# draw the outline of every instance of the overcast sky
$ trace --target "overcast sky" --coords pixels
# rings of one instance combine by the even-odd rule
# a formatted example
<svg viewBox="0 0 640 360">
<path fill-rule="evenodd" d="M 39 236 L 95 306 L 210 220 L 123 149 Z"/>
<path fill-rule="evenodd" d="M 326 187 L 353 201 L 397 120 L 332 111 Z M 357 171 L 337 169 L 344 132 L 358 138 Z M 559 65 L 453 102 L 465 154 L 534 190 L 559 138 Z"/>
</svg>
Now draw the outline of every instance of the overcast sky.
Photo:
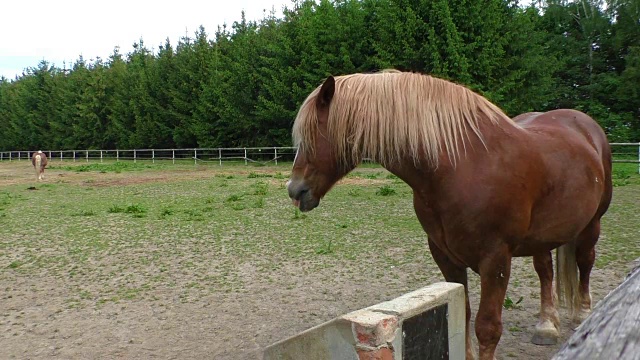
<svg viewBox="0 0 640 360">
<path fill-rule="evenodd" d="M 263 10 L 269 11 L 274 7 L 279 18 L 283 5 L 291 5 L 291 0 L 177 0 L 171 1 L 125 0 L 91 1 L 72 0 L 60 1 L 26 0 L 3 0 L 0 9 L 0 75 L 12 79 L 28 67 L 35 67 L 43 59 L 61 68 L 65 60 L 68 66 L 81 55 L 87 60 L 99 57 L 106 59 L 117 45 L 124 55 L 132 50 L 132 44 L 143 38 L 146 47 L 156 49 L 168 37 L 173 45 L 177 44 L 179 38 L 188 33 L 191 38 L 201 24 L 211 37 L 219 25 L 226 23 L 230 25 L 240 19 L 243 9 L 248 20 L 257 20 L 263 17 Z"/>
</svg>

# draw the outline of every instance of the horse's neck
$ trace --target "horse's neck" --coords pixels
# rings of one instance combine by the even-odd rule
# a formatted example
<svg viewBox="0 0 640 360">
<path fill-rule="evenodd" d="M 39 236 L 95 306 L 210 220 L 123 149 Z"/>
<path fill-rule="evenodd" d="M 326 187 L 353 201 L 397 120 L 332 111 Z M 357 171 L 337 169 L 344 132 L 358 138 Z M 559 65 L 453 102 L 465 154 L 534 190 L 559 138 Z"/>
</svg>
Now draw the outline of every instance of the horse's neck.
<svg viewBox="0 0 640 360">
<path fill-rule="evenodd" d="M 519 127 L 508 124 L 496 124 L 485 123 L 480 125 L 482 140 L 470 131 L 464 139 L 459 139 L 457 144 L 459 151 L 457 155 L 444 152 L 440 154 L 438 164 L 431 164 L 427 156 L 423 156 L 418 159 L 404 158 L 396 163 L 384 166 L 391 172 L 406 182 L 415 191 L 420 191 L 427 188 L 436 192 L 440 183 L 457 175 L 460 171 L 464 172 L 488 156 L 495 151 L 502 152 L 506 148 L 518 147 L 522 141 L 523 131 Z M 507 120 L 499 120 L 502 122 Z"/>
</svg>

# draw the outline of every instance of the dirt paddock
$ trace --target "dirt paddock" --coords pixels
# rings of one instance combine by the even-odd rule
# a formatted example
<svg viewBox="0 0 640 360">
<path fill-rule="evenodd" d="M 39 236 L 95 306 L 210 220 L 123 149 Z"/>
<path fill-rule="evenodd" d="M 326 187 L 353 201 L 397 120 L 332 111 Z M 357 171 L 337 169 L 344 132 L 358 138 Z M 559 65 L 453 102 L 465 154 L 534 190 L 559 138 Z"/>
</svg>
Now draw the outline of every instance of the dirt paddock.
<svg viewBox="0 0 640 360">
<path fill-rule="evenodd" d="M 354 228 L 349 235 L 357 249 L 351 257 L 321 256 L 314 250 L 310 256 L 280 254 L 269 247 L 282 246 L 262 243 L 242 259 L 236 258 L 238 242 L 254 237 L 251 223 L 239 224 L 233 231 L 220 228 L 235 223 L 233 218 L 242 211 L 217 213 L 204 221 L 158 220 L 155 215 L 140 219 L 124 218 L 106 211 L 110 204 L 138 193 L 150 202 L 159 196 L 156 187 L 161 186 L 168 202 L 178 203 L 177 194 L 201 187 L 213 178 L 237 192 L 235 180 L 254 186 L 246 176 L 251 171 L 233 170 L 237 178 L 222 178 L 217 168 L 175 169 L 121 173 L 78 173 L 58 168 L 47 169 L 45 183 L 35 183 L 32 168 L 14 163 L 0 163 L 0 189 L 7 199 L 0 228 L 0 359 L 258 359 L 265 346 L 350 311 L 390 299 L 417 288 L 442 279 L 426 248 L 417 255 L 414 248 L 382 246 L 384 257 L 369 253 L 366 228 Z M 549 359 L 560 346 L 536 346 L 530 342 L 539 309 L 539 285 L 530 258 L 514 260 L 508 294 L 517 305 L 504 311 L 504 330 L 498 350 L 499 359 Z M 613 256 L 611 261 L 594 269 L 591 282 L 594 305 L 619 284 L 631 267 L 631 262 L 614 256 L 617 249 L 604 246 L 605 256 Z M 266 206 L 251 211 L 267 211 L 274 208 L 288 212 L 284 219 L 247 213 L 261 221 L 271 221 L 277 229 L 287 229 L 291 211 L 279 179 L 269 179 L 269 194 L 265 196 Z M 112 246 L 97 242 L 79 245 L 83 229 L 70 228 L 72 222 L 89 222 L 94 230 L 114 240 Z M 341 216 L 329 197 L 325 202 L 328 210 L 318 210 L 312 220 L 325 223 Z M 634 185 L 616 190 L 614 207 L 629 196 L 637 196 L 640 188 Z M 472 310 L 477 311 L 479 296 L 479 277 L 470 271 Z M 561 309 L 562 343 L 574 331 L 565 309 Z M 367 184 L 367 178 L 350 178 L 341 185 L 344 192 Z M 609 230 L 618 223 L 608 222 L 603 227 L 602 245 L 618 233 Z M 209 202 L 227 210 L 229 193 Z M 633 224 L 629 224 L 624 235 L 637 240 Z M 79 264 L 73 263 L 77 252 L 96 251 L 82 257 Z M 425 241 L 412 224 L 412 233 L 418 243 Z M 410 206 L 402 207 L 397 211 L 410 219 Z M 33 225 L 38 213 L 43 215 L 43 225 Z M 215 232 L 216 238 L 207 243 L 207 231 Z M 289 236 L 293 239 L 310 237 L 300 232 Z M 134 239 L 142 234 L 150 240 L 139 243 Z M 80 212 L 72 202 L 86 203 Z M 224 274 L 226 282 L 212 282 Z M 403 261 L 408 255 L 414 256 L 416 261 Z M 112 191 L 115 200 L 108 200 L 108 191 Z M 399 259 L 392 266 L 386 259 Z M 410 200 L 402 198 L 397 202 L 403 204 Z M 27 191 L 33 185 L 38 191 Z"/>
</svg>

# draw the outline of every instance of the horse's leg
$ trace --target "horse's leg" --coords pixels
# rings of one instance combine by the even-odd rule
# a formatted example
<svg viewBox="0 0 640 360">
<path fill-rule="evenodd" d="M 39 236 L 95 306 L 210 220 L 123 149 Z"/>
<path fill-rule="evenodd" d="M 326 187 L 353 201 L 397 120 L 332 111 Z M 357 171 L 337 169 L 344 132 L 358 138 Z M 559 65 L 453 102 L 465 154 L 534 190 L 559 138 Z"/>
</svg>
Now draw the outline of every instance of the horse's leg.
<svg viewBox="0 0 640 360">
<path fill-rule="evenodd" d="M 511 265 L 511 254 L 504 245 L 501 249 L 497 249 L 492 253 L 485 255 L 479 265 L 479 272 L 481 283 L 481 296 L 479 308 L 476 318 L 475 327 L 476 335 L 478 339 L 480 352 L 480 360 L 493 360 L 495 357 L 496 348 L 501 337 L 503 328 L 502 319 L 502 307 L 505 297 L 510 275 Z"/>
<path fill-rule="evenodd" d="M 471 341 L 470 324 L 471 312 L 468 293 L 467 268 L 461 268 L 452 263 L 445 253 L 443 253 L 433 241 L 429 238 L 428 243 L 432 256 L 440 269 L 446 281 L 463 284 L 465 292 L 466 314 L 466 321 L 465 328 L 466 333 L 465 337 L 466 343 L 466 359 L 468 360 L 475 359 L 475 355 L 473 350 L 473 346 Z"/>
<path fill-rule="evenodd" d="M 590 280 L 590 274 L 595 261 L 595 244 L 597 243 L 600 233 L 600 219 L 594 219 L 591 223 L 580 235 L 577 240 L 576 249 L 576 260 L 579 271 L 579 287 L 580 305 L 575 316 L 577 321 L 582 322 L 591 313 L 591 299 L 589 282 Z"/>
<path fill-rule="evenodd" d="M 552 345 L 557 343 L 559 336 L 558 327 L 559 329 L 559 315 L 554 303 L 553 292 L 553 265 L 551 252 L 545 252 L 545 254 L 533 256 L 534 267 L 540 279 L 541 293 L 541 298 L 540 319 L 535 328 L 534 335 L 531 342 L 538 345 Z"/>
</svg>

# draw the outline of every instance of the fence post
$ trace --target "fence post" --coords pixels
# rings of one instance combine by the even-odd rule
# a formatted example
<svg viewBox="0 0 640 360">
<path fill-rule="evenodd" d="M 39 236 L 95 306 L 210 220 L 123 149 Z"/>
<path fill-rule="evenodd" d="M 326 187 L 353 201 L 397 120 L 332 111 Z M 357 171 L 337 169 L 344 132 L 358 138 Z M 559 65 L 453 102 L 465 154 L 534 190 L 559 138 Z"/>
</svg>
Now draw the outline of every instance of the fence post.
<svg viewBox="0 0 640 360">
<path fill-rule="evenodd" d="M 134 161 L 134 163 L 136 163 L 136 159 L 137 161 L 136 156 L 136 151 L 134 148 L 133 152 L 134 150 L 134 157 L 133 155 Z"/>
<path fill-rule="evenodd" d="M 62 163 L 63 160 L 63 151 L 60 151 L 60 159 Z"/>
<path fill-rule="evenodd" d="M 100 161 L 102 164 L 103 160 L 103 152 L 104 151 L 100 150 Z"/>
<path fill-rule="evenodd" d="M 76 162 L 76 152 L 74 149 L 73 154 L 73 161 Z"/>
<path fill-rule="evenodd" d="M 638 172 L 640 175 L 640 141 L 638 144 Z"/>
<path fill-rule="evenodd" d="M 18 161 L 22 160 L 21 159 L 21 153 L 19 150 L 18 155 Z"/>
<path fill-rule="evenodd" d="M 219 164 L 221 167 L 222 163 L 221 150 L 220 148 L 218 149 L 219 155 Z"/>
<path fill-rule="evenodd" d="M 172 163 L 175 164 L 175 149 L 172 149 Z"/>
<path fill-rule="evenodd" d="M 53 152 L 49 151 L 49 159 L 53 158 L 52 157 L 52 153 Z"/>
<path fill-rule="evenodd" d="M 116 162 L 119 162 L 119 151 L 117 148 L 116 153 Z"/>
<path fill-rule="evenodd" d="M 197 165 L 197 149 L 194 149 L 194 165 Z"/>
<path fill-rule="evenodd" d="M 155 163 L 155 151 L 156 150 L 152 149 L 152 163 Z"/>
<path fill-rule="evenodd" d="M 244 153 L 245 165 L 247 165 L 247 150 L 248 149 L 244 148 Z"/>
<path fill-rule="evenodd" d="M 86 161 L 88 164 L 89 160 L 89 150 L 86 150 Z"/>
<path fill-rule="evenodd" d="M 12 159 L 12 152 L 9 152 L 9 160 L 11 163 Z"/>
<path fill-rule="evenodd" d="M 279 164 L 278 163 L 277 160 L 277 148 L 274 148 L 274 157 L 275 165 Z"/>
</svg>

